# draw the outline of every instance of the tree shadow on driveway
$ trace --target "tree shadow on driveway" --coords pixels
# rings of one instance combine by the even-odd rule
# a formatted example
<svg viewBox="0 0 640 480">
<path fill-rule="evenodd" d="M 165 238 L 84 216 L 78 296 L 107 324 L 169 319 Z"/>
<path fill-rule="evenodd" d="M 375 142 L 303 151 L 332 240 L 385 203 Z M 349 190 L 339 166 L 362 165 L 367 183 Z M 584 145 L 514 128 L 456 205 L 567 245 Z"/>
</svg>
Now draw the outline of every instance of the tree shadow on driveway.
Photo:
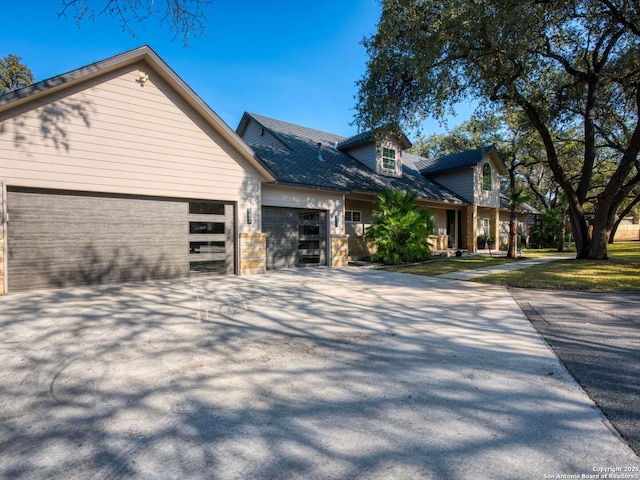
<svg viewBox="0 0 640 480">
<path fill-rule="evenodd" d="M 605 425 L 604 418 L 556 359 L 504 289 L 385 272 L 323 268 L 269 273 L 263 276 L 165 281 L 12 295 L 0 299 L 2 364 L 0 368 L 2 415 L 0 426 L 0 478 L 348 478 L 529 479 L 552 473 L 589 473 L 601 465 L 639 465 L 638 459 Z"/>
</svg>

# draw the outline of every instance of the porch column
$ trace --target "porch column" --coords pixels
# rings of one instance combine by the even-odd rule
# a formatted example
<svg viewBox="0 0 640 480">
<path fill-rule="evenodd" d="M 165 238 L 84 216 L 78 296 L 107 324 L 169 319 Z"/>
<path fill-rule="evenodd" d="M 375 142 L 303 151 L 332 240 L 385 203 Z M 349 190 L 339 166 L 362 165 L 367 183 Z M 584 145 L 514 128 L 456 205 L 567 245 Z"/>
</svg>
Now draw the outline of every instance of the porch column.
<svg viewBox="0 0 640 480">
<path fill-rule="evenodd" d="M 494 240 L 493 248 L 496 250 L 500 250 L 500 235 L 499 237 L 500 229 L 500 219 L 499 215 L 500 213 L 498 208 L 493 210 L 491 222 L 491 236 Z"/>
<path fill-rule="evenodd" d="M 466 236 L 466 240 L 467 248 L 469 252 L 477 252 L 477 241 L 476 241 L 478 234 L 478 217 L 477 205 L 474 204 L 467 207 L 467 213 L 466 217 L 467 221 Z"/>
</svg>

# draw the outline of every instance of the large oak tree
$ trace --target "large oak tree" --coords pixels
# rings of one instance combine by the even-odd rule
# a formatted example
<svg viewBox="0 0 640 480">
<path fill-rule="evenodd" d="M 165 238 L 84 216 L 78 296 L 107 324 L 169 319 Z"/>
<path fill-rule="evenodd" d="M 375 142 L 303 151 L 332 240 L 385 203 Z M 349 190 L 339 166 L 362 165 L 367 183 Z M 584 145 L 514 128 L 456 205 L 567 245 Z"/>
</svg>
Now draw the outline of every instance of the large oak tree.
<svg viewBox="0 0 640 480">
<path fill-rule="evenodd" d="M 402 126 L 416 126 L 427 116 L 443 117 L 453 105 L 467 98 L 478 98 L 484 106 L 521 110 L 537 132 L 544 146 L 547 163 L 556 181 L 566 194 L 578 258 L 607 259 L 607 242 L 620 205 L 640 182 L 638 155 L 640 147 L 640 7 L 637 0 L 452 0 L 445 2 L 430 0 L 383 0 L 381 17 L 377 32 L 364 41 L 369 57 L 366 74 L 359 82 L 356 121 L 361 127 L 371 128 L 396 122 Z M 585 208 L 595 175 L 604 176 L 597 169 L 599 154 L 609 158 L 615 155 L 615 169 L 609 172 L 597 198 L 591 201 L 592 217 Z M 577 128 L 580 132 L 581 152 L 572 161 L 571 170 L 579 174 L 569 174 L 561 159 L 566 140 Z"/>
<path fill-rule="evenodd" d="M 206 9 L 212 2 L 212 0 L 67 0 L 61 0 L 62 5 L 59 15 L 64 17 L 71 16 L 79 25 L 88 19 L 92 19 L 100 15 L 112 17 L 119 22 L 123 30 L 135 36 L 136 30 L 150 18 L 154 18 L 158 20 L 161 26 L 167 28 L 174 39 L 179 37 L 186 46 L 191 37 L 196 37 L 206 31 L 205 26 L 207 22 Z"/>
</svg>

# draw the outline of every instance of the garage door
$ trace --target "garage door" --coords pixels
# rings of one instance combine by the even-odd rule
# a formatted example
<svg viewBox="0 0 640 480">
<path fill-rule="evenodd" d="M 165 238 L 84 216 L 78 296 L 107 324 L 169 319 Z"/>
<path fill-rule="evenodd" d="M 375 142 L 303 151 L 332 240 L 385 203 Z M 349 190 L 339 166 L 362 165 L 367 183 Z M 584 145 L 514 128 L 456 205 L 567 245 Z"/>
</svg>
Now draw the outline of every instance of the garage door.
<svg viewBox="0 0 640 480">
<path fill-rule="evenodd" d="M 139 198 L 9 188 L 7 193 L 9 218 L 8 227 L 8 290 L 12 292 L 33 289 L 176 277 L 196 273 L 216 274 L 232 273 L 234 268 L 234 245 L 233 206 L 217 202 Z"/>
<path fill-rule="evenodd" d="M 263 217 L 263 230 L 267 235 L 267 269 L 291 268 L 307 266 L 327 265 L 327 216 L 326 211 L 272 207 L 263 207 L 262 211 Z"/>
</svg>

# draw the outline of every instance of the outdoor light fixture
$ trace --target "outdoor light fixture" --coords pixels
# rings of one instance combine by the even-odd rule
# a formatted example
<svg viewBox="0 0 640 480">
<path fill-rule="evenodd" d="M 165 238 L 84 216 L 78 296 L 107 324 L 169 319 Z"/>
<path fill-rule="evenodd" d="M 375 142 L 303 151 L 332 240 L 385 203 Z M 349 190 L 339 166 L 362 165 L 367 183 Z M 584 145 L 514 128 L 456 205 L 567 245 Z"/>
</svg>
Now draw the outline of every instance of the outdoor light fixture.
<svg viewBox="0 0 640 480">
<path fill-rule="evenodd" d="M 139 77 L 137 80 L 138 84 L 139 82 L 142 87 L 148 80 L 148 74 L 144 72 L 140 71 L 139 73 Z"/>
<path fill-rule="evenodd" d="M 338 215 L 335 215 L 334 219 L 335 219 L 334 221 L 336 229 L 339 225 L 339 222 Z"/>
<path fill-rule="evenodd" d="M 253 222 L 252 208 L 247 208 L 247 224 L 252 224 Z"/>
</svg>

